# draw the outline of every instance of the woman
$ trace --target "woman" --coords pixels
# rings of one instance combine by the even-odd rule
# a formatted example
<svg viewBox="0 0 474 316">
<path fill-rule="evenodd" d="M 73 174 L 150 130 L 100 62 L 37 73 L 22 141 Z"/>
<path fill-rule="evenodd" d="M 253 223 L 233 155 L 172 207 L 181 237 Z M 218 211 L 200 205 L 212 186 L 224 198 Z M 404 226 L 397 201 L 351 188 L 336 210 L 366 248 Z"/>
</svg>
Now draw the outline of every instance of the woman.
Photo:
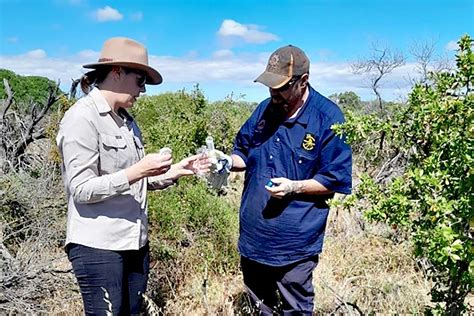
<svg viewBox="0 0 474 316">
<path fill-rule="evenodd" d="M 139 314 L 143 295 L 146 289 L 149 266 L 149 254 L 147 234 L 147 208 L 146 195 L 147 189 L 162 189 L 174 183 L 180 177 L 208 171 L 208 160 L 197 155 L 187 158 L 173 165 L 170 150 L 145 155 L 140 130 L 126 110 L 132 107 L 140 93 L 145 92 L 145 84 L 158 84 L 163 81 L 158 71 L 149 66 L 146 48 L 141 44 L 126 38 L 112 38 L 105 42 L 98 62 L 83 67 L 94 69 L 81 77 L 81 87 L 86 95 L 68 110 L 61 122 L 57 142 L 63 160 L 62 169 L 68 200 L 68 211 L 66 249 L 81 290 L 86 314 Z"/>
</svg>

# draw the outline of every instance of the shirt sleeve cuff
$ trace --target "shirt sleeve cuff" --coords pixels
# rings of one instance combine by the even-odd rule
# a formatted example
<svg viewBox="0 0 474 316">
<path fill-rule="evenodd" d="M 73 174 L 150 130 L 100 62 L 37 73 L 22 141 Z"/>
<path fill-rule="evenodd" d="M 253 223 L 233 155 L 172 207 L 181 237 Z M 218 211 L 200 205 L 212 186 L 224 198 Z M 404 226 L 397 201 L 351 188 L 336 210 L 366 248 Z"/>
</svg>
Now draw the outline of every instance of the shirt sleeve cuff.
<svg viewBox="0 0 474 316">
<path fill-rule="evenodd" d="M 329 190 L 339 193 L 344 194 L 351 194 L 351 188 L 344 185 L 338 185 L 331 181 L 326 177 L 322 175 L 318 174 L 312 178 L 318 182 L 322 185 Z"/>
<path fill-rule="evenodd" d="M 117 193 L 121 193 L 126 191 L 130 189 L 130 185 L 125 170 L 121 170 L 111 175 L 111 179 L 110 179 L 112 186 L 116 191 Z"/>
<path fill-rule="evenodd" d="M 233 149 L 232 154 L 234 154 L 242 158 L 245 163 L 247 163 L 247 156 L 242 153 L 242 152 L 238 150 L 234 150 Z"/>
<path fill-rule="evenodd" d="M 147 179 L 147 185 L 148 189 L 153 190 L 157 190 L 164 189 L 173 185 L 177 183 L 177 178 L 176 180 L 168 179 L 165 178 L 164 175 L 157 175 L 159 176 L 149 177 Z"/>
</svg>

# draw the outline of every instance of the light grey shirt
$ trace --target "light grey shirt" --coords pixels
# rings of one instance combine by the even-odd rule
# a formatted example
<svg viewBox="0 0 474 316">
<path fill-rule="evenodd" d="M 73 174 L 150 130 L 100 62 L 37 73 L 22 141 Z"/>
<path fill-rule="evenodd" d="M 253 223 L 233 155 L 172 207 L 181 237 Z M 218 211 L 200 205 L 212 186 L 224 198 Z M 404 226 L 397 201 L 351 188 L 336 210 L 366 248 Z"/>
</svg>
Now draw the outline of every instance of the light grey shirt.
<svg viewBox="0 0 474 316">
<path fill-rule="evenodd" d="M 61 122 L 57 140 L 57 144 L 63 160 L 62 171 L 68 202 L 67 232 L 66 243 L 75 243 L 95 248 L 113 250 L 137 250 L 147 243 L 147 185 L 152 189 L 161 189 L 173 183 L 163 177 L 145 178 L 130 185 L 125 172 L 126 168 L 138 162 L 145 155 L 140 131 L 134 120 L 125 110 L 121 109 L 118 115 L 114 113 L 98 89 L 94 88 L 91 92 L 76 102 L 65 114 Z"/>
</svg>

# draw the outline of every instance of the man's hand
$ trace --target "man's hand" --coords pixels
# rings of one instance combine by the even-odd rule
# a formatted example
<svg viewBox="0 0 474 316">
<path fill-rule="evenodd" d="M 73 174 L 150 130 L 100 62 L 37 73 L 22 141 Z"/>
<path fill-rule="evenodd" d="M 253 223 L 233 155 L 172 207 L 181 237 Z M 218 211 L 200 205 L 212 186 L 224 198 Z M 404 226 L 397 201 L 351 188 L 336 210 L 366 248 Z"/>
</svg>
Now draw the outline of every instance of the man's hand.
<svg viewBox="0 0 474 316">
<path fill-rule="evenodd" d="M 222 189 L 222 187 L 226 187 L 228 183 L 227 181 L 229 176 L 233 161 L 231 157 L 218 150 L 213 150 L 208 153 L 209 160 L 211 164 L 210 169 L 211 172 L 206 177 L 209 185 L 214 188 L 218 190 Z"/>
<path fill-rule="evenodd" d="M 224 173 L 222 172 L 230 173 L 230 171 L 232 167 L 233 162 L 231 157 L 218 150 L 214 150 L 208 153 L 210 163 L 211 163 L 210 171 L 213 173 Z"/>
<path fill-rule="evenodd" d="M 280 199 L 290 195 L 300 193 L 303 187 L 302 181 L 296 181 L 290 180 L 286 178 L 272 178 L 271 181 L 274 184 L 271 187 L 266 184 L 265 189 L 270 193 L 272 197 Z"/>
</svg>

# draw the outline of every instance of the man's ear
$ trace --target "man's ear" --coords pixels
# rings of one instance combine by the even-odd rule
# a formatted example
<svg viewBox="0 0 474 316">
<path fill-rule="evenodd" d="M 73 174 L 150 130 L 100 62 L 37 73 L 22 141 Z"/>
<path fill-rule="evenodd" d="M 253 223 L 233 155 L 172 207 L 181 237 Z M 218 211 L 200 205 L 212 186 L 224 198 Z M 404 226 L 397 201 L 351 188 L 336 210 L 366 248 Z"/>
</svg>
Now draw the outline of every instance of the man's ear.
<svg viewBox="0 0 474 316">
<path fill-rule="evenodd" d="M 300 81 L 301 79 L 301 86 L 302 88 L 306 88 L 308 84 L 309 74 L 308 75 L 307 73 L 302 75 Z"/>
</svg>

